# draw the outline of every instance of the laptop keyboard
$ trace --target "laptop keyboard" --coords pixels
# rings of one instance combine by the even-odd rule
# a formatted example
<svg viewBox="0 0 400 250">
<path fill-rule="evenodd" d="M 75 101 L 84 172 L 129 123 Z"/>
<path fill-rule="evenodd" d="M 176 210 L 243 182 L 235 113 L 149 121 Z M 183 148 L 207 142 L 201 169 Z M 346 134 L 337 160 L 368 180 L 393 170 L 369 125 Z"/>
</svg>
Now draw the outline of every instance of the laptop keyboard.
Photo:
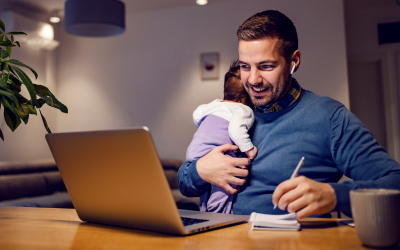
<svg viewBox="0 0 400 250">
<path fill-rule="evenodd" d="M 202 219 L 198 219 L 185 217 L 181 217 L 181 218 L 183 222 L 184 226 L 187 226 L 195 224 L 205 222 L 210 220 Z"/>
</svg>

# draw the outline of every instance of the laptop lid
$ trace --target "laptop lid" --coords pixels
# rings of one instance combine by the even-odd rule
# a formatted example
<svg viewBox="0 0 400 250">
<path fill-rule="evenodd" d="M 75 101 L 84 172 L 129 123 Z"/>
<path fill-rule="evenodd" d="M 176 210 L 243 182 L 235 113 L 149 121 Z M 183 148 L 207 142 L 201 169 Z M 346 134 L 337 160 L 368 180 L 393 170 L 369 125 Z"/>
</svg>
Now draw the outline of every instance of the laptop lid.
<svg viewBox="0 0 400 250">
<path fill-rule="evenodd" d="M 120 130 L 46 134 L 46 138 L 75 208 L 80 219 L 84 221 L 116 226 L 173 234 L 183 235 L 242 221 L 247 220 L 248 216 L 218 214 L 188 211 L 178 211 L 165 175 L 152 140 L 149 130 L 145 127 Z M 209 221 L 184 227 L 179 213 L 183 216 L 194 218 L 198 217 Z"/>
</svg>

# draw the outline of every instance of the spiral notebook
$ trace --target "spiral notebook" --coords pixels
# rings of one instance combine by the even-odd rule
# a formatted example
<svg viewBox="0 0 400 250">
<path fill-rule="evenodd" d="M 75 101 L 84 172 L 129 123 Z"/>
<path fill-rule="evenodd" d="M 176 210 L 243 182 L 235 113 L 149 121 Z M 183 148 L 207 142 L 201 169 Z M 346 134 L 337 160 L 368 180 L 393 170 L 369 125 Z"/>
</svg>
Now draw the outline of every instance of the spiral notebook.
<svg viewBox="0 0 400 250">
<path fill-rule="evenodd" d="M 253 212 L 250 217 L 248 224 L 249 224 L 251 230 L 293 230 L 298 231 L 296 230 L 301 230 L 301 226 L 297 219 L 296 214 L 294 213 L 282 215 L 276 215 L 264 214 Z"/>
</svg>

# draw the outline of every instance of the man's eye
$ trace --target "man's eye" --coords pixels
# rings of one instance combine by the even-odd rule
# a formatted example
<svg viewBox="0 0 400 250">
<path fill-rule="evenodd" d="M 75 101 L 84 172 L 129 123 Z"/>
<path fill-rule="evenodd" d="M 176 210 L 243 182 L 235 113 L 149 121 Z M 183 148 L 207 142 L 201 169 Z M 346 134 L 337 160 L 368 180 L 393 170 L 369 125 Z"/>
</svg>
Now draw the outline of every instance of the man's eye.
<svg viewBox="0 0 400 250">
<path fill-rule="evenodd" d="M 240 65 L 240 67 L 241 69 L 246 70 L 250 68 L 250 66 L 248 65 Z"/>
<path fill-rule="evenodd" d="M 266 69 L 271 69 L 274 67 L 271 65 L 261 65 L 261 69 L 265 70 Z"/>
</svg>

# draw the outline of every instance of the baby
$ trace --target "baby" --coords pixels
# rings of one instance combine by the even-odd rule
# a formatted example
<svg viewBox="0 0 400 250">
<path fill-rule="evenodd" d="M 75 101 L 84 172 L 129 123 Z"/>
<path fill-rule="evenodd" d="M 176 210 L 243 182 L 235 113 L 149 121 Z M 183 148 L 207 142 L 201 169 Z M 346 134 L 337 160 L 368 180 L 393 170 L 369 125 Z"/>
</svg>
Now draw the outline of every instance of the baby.
<svg viewBox="0 0 400 250">
<path fill-rule="evenodd" d="M 252 143 L 249 137 L 248 132 L 254 122 L 254 115 L 252 109 L 252 103 L 240 79 L 240 68 L 237 60 L 231 64 L 229 71 L 225 74 L 224 93 L 224 100 L 217 99 L 210 103 L 201 105 L 194 111 L 193 116 L 194 122 L 198 129 L 194 136 L 192 141 L 187 150 L 186 157 L 186 161 L 191 161 L 200 158 L 217 146 L 223 145 L 227 143 L 238 146 L 241 152 L 245 152 L 250 160 L 254 159 L 257 153 L 257 149 Z M 211 184 L 211 189 L 200 197 L 200 211 L 203 211 L 232 214 L 232 202 L 233 196 L 217 186 Z M 229 151 L 224 154 L 232 157 L 236 157 L 233 151 Z"/>
</svg>

